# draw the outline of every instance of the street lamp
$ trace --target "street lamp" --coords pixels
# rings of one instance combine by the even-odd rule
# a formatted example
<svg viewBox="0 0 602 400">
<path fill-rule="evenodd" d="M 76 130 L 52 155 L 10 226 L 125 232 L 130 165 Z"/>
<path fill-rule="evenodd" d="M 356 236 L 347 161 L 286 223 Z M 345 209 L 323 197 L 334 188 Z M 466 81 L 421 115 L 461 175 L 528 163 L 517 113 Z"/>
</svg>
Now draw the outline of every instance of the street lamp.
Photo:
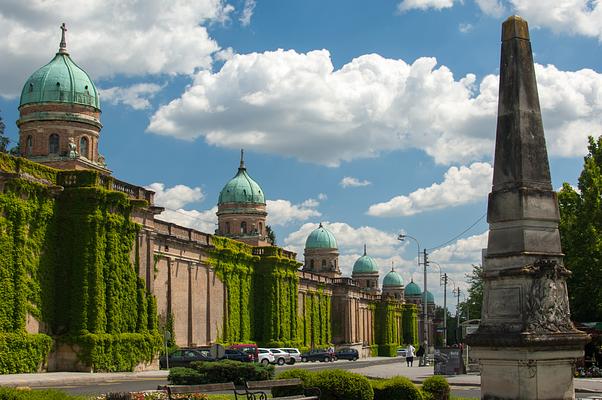
<svg viewBox="0 0 602 400">
<path fill-rule="evenodd" d="M 426 268 L 428 264 L 426 253 L 426 249 L 424 249 L 424 261 L 422 264 L 424 268 L 423 272 L 424 276 L 423 308 L 423 339 L 425 342 L 425 347 L 424 360 L 427 360 L 428 348 L 428 325 L 427 296 L 427 272 Z M 398 236 L 398 240 L 403 241 L 407 238 L 414 240 L 416 242 L 418 249 L 418 266 L 420 266 L 420 245 L 417 239 L 411 236 L 406 234 L 400 233 Z"/>
<path fill-rule="evenodd" d="M 444 347 L 447 347 L 447 298 L 446 291 L 448 280 L 449 279 L 447 273 L 442 272 L 440 264 L 431 260 L 430 263 L 434 264 L 438 267 L 440 276 L 440 285 L 444 286 L 444 307 L 443 314 L 444 312 L 443 331 L 443 337 Z"/>
</svg>

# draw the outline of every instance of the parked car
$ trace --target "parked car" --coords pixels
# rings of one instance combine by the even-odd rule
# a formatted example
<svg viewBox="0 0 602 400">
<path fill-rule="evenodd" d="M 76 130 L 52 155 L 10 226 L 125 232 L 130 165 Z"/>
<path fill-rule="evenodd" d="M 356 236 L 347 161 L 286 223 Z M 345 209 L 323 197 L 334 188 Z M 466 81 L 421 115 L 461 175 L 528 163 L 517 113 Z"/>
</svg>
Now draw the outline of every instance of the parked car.
<svg viewBox="0 0 602 400">
<path fill-rule="evenodd" d="M 291 355 L 291 360 L 290 358 L 289 364 L 293 364 L 296 362 L 301 362 L 301 355 L 300 351 L 296 348 L 282 348 L 279 350 L 283 350 Z"/>
<path fill-rule="evenodd" d="M 407 349 L 399 347 L 396 352 L 398 357 L 402 357 L 405 358 L 406 356 L 406 350 Z"/>
<path fill-rule="evenodd" d="M 342 348 L 337 351 L 336 350 L 336 355 L 337 359 L 343 359 L 352 361 L 356 361 L 359 357 L 359 351 L 353 348 Z"/>
<path fill-rule="evenodd" d="M 318 361 L 323 362 L 327 362 L 334 361 L 334 355 L 325 349 L 315 349 L 302 354 L 301 358 L 303 362 L 311 361 L 313 362 Z"/>
<path fill-rule="evenodd" d="M 271 351 L 274 356 L 275 360 L 274 362 L 279 365 L 283 365 L 286 363 L 290 363 L 291 357 L 291 355 L 287 352 L 277 348 L 270 348 L 269 350 Z"/>
<path fill-rule="evenodd" d="M 258 348 L 258 362 L 259 362 L 264 365 L 267 365 L 275 362 L 275 358 L 273 354 L 269 349 L 265 348 Z"/>
<path fill-rule="evenodd" d="M 246 353 L 240 350 L 234 349 L 230 349 L 230 348 L 225 350 L 225 354 L 223 358 L 225 359 L 238 361 L 245 362 L 252 362 L 254 359 L 253 355 L 251 354 Z"/>
<path fill-rule="evenodd" d="M 209 354 L 209 349 L 201 349 L 185 348 L 183 349 L 179 349 L 174 351 L 169 354 L 169 359 L 168 361 L 165 355 L 161 356 L 159 360 L 160 364 L 160 368 L 167 368 L 167 360 L 169 363 L 169 367 L 185 367 L 189 366 L 191 362 L 196 361 L 216 361 Z"/>
<path fill-rule="evenodd" d="M 242 351 L 253 356 L 253 361 L 258 361 L 258 357 L 259 355 L 258 350 L 258 346 L 255 344 L 236 344 L 229 346 L 230 349 L 234 349 Z"/>
</svg>

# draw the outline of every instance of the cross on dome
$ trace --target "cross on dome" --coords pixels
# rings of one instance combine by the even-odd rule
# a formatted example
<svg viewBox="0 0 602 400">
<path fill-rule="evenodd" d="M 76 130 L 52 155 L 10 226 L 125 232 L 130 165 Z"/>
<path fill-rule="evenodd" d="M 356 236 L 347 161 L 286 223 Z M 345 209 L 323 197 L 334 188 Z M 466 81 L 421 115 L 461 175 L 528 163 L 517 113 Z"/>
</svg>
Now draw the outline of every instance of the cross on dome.
<svg viewBox="0 0 602 400">
<path fill-rule="evenodd" d="M 67 54 L 66 41 L 66 30 L 67 32 L 66 24 L 64 23 L 61 24 L 60 28 L 62 32 L 61 35 L 61 41 L 59 47 L 59 53 L 63 54 Z"/>
</svg>

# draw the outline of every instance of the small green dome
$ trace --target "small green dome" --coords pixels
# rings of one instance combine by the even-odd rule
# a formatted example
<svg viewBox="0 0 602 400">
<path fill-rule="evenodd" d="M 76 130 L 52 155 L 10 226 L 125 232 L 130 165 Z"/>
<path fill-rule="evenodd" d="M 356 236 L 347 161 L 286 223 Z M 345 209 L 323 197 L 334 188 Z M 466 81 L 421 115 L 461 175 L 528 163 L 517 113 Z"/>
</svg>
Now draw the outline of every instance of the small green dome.
<svg viewBox="0 0 602 400">
<path fill-rule="evenodd" d="M 336 240 L 334 236 L 330 231 L 323 227 L 321 223 L 320 223 L 319 227 L 311 233 L 308 237 L 306 241 L 305 248 L 308 249 L 322 248 L 331 249 L 338 249 Z"/>
<path fill-rule="evenodd" d="M 364 254 L 359 258 L 358 258 L 354 264 L 352 274 L 373 273 L 378 273 L 378 266 L 373 258 L 367 255 L 365 244 L 364 246 Z"/>
<path fill-rule="evenodd" d="M 420 296 L 422 295 L 422 291 L 420 287 L 415 283 L 414 284 L 413 279 L 405 288 L 404 295 L 407 296 Z"/>
<path fill-rule="evenodd" d="M 383 283 L 383 287 L 396 287 L 403 286 L 403 280 L 401 276 L 396 271 L 392 270 L 384 277 Z"/>
<path fill-rule="evenodd" d="M 434 298 L 433 294 L 429 291 L 427 289 L 426 293 L 427 303 L 434 303 Z"/>
<path fill-rule="evenodd" d="M 100 109 L 99 94 L 94 84 L 87 73 L 73 62 L 67 52 L 58 52 L 50 62 L 33 73 L 26 82 L 22 90 L 20 101 L 20 106 L 30 104 L 50 102 L 63 103 L 69 103 L 85 105 Z"/>
<path fill-rule="evenodd" d="M 248 174 L 244 165 L 244 162 L 241 155 L 241 163 L 237 173 L 224 187 L 220 193 L 219 197 L 218 204 L 229 203 L 246 203 L 265 204 L 265 198 L 261 188 Z"/>
</svg>

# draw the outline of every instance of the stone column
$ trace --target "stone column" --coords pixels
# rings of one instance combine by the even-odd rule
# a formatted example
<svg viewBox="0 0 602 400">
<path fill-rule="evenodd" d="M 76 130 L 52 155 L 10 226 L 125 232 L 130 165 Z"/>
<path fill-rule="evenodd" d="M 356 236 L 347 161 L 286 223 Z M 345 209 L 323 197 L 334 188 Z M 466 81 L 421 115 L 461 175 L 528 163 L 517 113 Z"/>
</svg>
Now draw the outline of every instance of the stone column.
<svg viewBox="0 0 602 400">
<path fill-rule="evenodd" d="M 564 267 L 558 227 L 559 212 L 556 194 L 552 188 L 527 22 L 514 15 L 503 22 L 498 114 L 493 183 L 488 205 L 488 220 L 490 227 L 487 252 L 484 262 L 484 294 L 481 324 L 477 332 L 466 339 L 472 347 L 472 355 L 479 359 L 481 370 L 481 391 L 483 399 L 574 399 L 573 372 L 575 359 L 582 356 L 587 335 L 575 329 L 571 321 L 565 279 L 571 273 Z"/>
</svg>

